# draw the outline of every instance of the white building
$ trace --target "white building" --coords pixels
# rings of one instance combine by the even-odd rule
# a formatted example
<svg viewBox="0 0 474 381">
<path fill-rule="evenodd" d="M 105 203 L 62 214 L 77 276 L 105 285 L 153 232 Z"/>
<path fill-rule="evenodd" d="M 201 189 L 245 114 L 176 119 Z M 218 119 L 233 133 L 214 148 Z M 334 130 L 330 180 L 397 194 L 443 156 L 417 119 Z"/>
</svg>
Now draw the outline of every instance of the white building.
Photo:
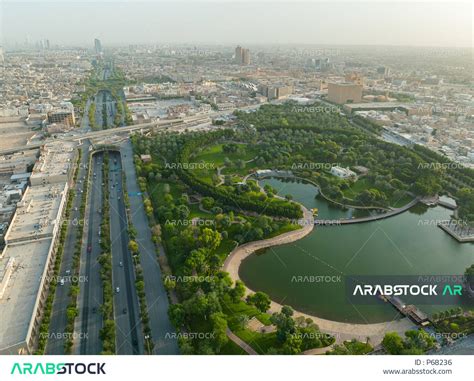
<svg viewBox="0 0 474 381">
<path fill-rule="evenodd" d="M 356 173 L 347 168 L 345 168 L 337 166 L 333 166 L 330 171 L 332 175 L 337 176 L 337 177 L 346 179 L 347 178 L 352 178 L 356 177 Z"/>
</svg>

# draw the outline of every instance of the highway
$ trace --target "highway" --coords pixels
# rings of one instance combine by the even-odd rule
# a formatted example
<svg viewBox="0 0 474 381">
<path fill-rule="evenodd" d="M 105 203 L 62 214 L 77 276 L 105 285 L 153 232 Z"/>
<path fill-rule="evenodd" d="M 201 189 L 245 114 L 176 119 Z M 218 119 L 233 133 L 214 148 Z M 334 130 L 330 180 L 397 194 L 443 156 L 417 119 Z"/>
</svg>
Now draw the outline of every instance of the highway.
<svg viewBox="0 0 474 381">
<path fill-rule="evenodd" d="M 139 314 L 139 305 L 135 285 L 135 274 L 131 255 L 128 248 L 128 226 L 122 186 L 122 165 L 120 153 L 116 152 L 109 152 L 109 182 L 108 186 L 110 209 L 110 230 L 112 257 L 112 265 L 114 296 L 114 311 L 116 327 L 116 353 L 126 355 L 144 353 L 144 340 L 142 326 Z"/>
<path fill-rule="evenodd" d="M 26 150 L 39 148 L 45 144 L 57 141 L 81 141 L 85 139 L 104 138 L 108 136 L 115 135 L 124 134 L 136 131 L 152 129 L 157 130 L 165 130 L 171 127 L 177 126 L 183 129 L 194 125 L 206 122 L 210 122 L 212 118 L 230 114 L 235 110 L 228 110 L 224 111 L 217 111 L 201 115 L 182 118 L 155 121 L 155 122 L 144 123 L 96 131 L 89 131 L 66 133 L 57 138 L 51 138 L 39 143 L 6 148 L 0 150 L 0 155 L 4 155 Z M 238 110 L 252 110 L 256 108 L 256 106 L 248 106 L 240 108 Z"/>
<path fill-rule="evenodd" d="M 170 321 L 167 313 L 169 304 L 167 294 L 162 281 L 161 270 L 157 261 L 155 246 L 152 239 L 147 217 L 144 209 L 142 197 L 137 183 L 135 170 L 133 160 L 133 152 L 131 144 L 128 140 L 121 148 L 123 163 L 123 167 L 126 179 L 128 196 L 130 201 L 131 217 L 134 226 L 137 232 L 137 236 L 136 240 L 139 246 L 141 267 L 142 266 L 145 285 L 145 291 L 152 335 L 154 346 L 153 353 L 159 355 L 179 354 L 179 348 L 174 334 L 174 329 Z M 159 254 L 164 255 L 163 251 Z"/>
<path fill-rule="evenodd" d="M 116 103 L 112 96 L 112 94 L 108 91 L 100 91 L 95 95 L 96 111 L 95 117 L 98 125 L 102 126 L 102 130 L 110 129 L 114 127 L 114 118 L 116 111 Z M 106 123 L 104 123 L 103 116 L 103 109 L 104 105 L 106 107 L 107 115 Z"/>
<path fill-rule="evenodd" d="M 101 251 L 98 232 L 100 227 L 102 216 L 99 212 L 102 208 L 102 171 L 103 153 L 98 153 L 92 156 L 91 180 L 86 211 L 86 218 L 87 228 L 84 232 L 81 260 L 81 274 L 87 281 L 81 284 L 78 302 L 79 308 L 79 314 L 75 325 L 77 336 L 81 338 L 77 342 L 75 354 L 100 354 L 102 347 L 101 341 L 99 337 L 99 332 L 102 327 L 102 316 L 100 312 L 100 308 L 103 298 L 102 283 L 100 275 L 100 265 L 98 261 Z"/>
<path fill-rule="evenodd" d="M 63 222 L 68 224 L 64 246 L 59 276 L 64 280 L 64 285 L 59 284 L 56 288 L 55 296 L 52 308 L 51 321 L 49 327 L 48 343 L 45 350 L 45 354 L 58 355 L 65 354 L 64 348 L 65 340 L 64 334 L 66 331 L 67 319 L 66 310 L 70 300 L 69 294 L 72 278 L 73 258 L 76 241 L 78 234 L 82 234 L 83 224 L 80 218 L 80 209 L 82 197 L 81 191 L 84 189 L 84 182 L 86 178 L 86 165 L 88 164 L 89 154 L 88 150 L 89 146 L 89 142 L 85 142 L 81 149 L 82 155 L 78 170 L 77 183 L 72 185 L 75 192 L 69 219 Z M 82 279 L 79 278 L 79 286 L 81 286 Z"/>
</svg>

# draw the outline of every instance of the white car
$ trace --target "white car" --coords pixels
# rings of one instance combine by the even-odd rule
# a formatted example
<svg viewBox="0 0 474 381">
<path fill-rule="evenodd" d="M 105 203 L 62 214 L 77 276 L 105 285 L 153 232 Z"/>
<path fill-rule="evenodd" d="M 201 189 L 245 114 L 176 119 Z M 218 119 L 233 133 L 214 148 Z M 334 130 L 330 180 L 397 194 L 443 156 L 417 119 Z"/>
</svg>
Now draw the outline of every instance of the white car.
<svg viewBox="0 0 474 381">
<path fill-rule="evenodd" d="M 118 293 L 120 292 L 120 288 L 118 287 L 116 287 L 116 291 L 115 289 L 116 293 Z"/>
<path fill-rule="evenodd" d="M 61 278 L 60 283 L 61 286 L 64 286 L 65 282 L 63 278 Z"/>
</svg>

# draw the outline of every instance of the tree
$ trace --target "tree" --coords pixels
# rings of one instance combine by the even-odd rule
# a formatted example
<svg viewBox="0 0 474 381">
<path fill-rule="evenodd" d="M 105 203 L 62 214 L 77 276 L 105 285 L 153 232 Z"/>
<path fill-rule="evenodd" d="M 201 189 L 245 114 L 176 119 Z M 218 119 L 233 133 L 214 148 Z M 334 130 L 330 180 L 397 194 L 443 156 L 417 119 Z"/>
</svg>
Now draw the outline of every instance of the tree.
<svg viewBox="0 0 474 381">
<path fill-rule="evenodd" d="M 209 228 L 204 228 L 199 236 L 199 241 L 203 246 L 211 251 L 216 249 L 220 245 L 221 241 L 221 237 L 220 233 L 216 231 Z"/>
<path fill-rule="evenodd" d="M 235 287 L 230 291 L 230 295 L 233 301 L 236 303 L 241 300 L 241 299 L 245 294 L 246 289 L 244 284 L 242 281 L 238 280 L 237 280 L 235 284 Z"/>
<path fill-rule="evenodd" d="M 132 254 L 134 255 L 138 254 L 139 251 L 139 247 L 137 242 L 133 240 L 130 240 L 129 243 L 128 247 Z"/>
<path fill-rule="evenodd" d="M 262 312 L 266 312 L 270 307 L 271 303 L 271 301 L 268 295 L 262 292 L 259 291 L 255 293 L 248 295 L 247 299 L 246 299 L 248 304 L 254 305 L 258 310 Z"/>
<path fill-rule="evenodd" d="M 387 332 L 382 342 L 382 344 L 384 348 L 388 353 L 393 355 L 397 355 L 401 354 L 404 349 L 403 339 L 399 336 L 397 332 Z"/>
<path fill-rule="evenodd" d="M 185 320 L 185 311 L 183 305 L 178 303 L 179 304 L 171 304 L 168 310 L 168 315 L 170 319 L 170 320 L 174 327 L 179 328 L 183 327 Z"/>
<path fill-rule="evenodd" d="M 227 321 L 224 314 L 221 312 L 217 312 L 210 315 L 212 325 L 213 341 L 215 352 L 219 352 L 222 347 L 228 342 L 227 333 Z"/>
<path fill-rule="evenodd" d="M 288 337 L 296 332 L 295 323 L 294 319 L 292 318 L 293 310 L 288 306 L 283 306 L 281 312 L 273 314 L 270 319 L 272 323 L 277 327 L 277 338 L 280 342 L 284 343 L 288 338 Z"/>
</svg>

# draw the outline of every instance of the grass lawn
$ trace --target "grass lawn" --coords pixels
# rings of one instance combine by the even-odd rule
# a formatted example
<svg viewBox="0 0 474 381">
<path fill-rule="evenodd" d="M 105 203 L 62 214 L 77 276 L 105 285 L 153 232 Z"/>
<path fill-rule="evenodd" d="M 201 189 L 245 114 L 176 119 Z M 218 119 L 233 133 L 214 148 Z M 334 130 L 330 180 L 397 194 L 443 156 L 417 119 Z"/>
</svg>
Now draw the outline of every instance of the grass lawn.
<svg viewBox="0 0 474 381">
<path fill-rule="evenodd" d="M 390 198 L 390 204 L 392 207 L 399 208 L 404 206 L 412 201 L 414 197 L 409 195 L 405 195 L 400 199 L 396 199 L 393 197 Z"/>
<path fill-rule="evenodd" d="M 350 188 L 343 190 L 343 193 L 346 198 L 353 199 L 360 193 L 365 190 L 370 188 L 374 186 L 367 180 L 367 178 L 363 177 L 355 182 Z"/>
<path fill-rule="evenodd" d="M 366 343 L 354 340 L 355 341 L 346 341 L 344 342 L 344 346 L 348 349 L 351 354 L 354 354 L 361 355 L 369 353 L 373 351 L 373 349 L 371 345 Z"/>
<path fill-rule="evenodd" d="M 247 353 L 241 348 L 239 346 L 229 339 L 227 343 L 221 348 L 220 355 L 247 355 Z"/>
<path fill-rule="evenodd" d="M 276 338 L 276 332 L 268 333 L 262 333 L 253 331 L 247 328 L 243 328 L 238 319 L 239 315 L 245 315 L 250 319 L 254 317 L 266 325 L 270 325 L 270 315 L 261 312 L 254 307 L 246 304 L 245 302 L 241 301 L 237 303 L 232 302 L 228 296 L 222 302 L 223 312 L 227 315 L 228 326 L 234 334 L 251 346 L 258 354 L 265 354 L 271 347 L 278 348 L 280 345 Z"/>
<path fill-rule="evenodd" d="M 217 144 L 205 148 L 193 158 L 193 161 L 209 163 L 213 164 L 214 169 L 197 169 L 196 173 L 201 180 L 206 182 L 212 184 L 212 177 L 218 167 L 223 167 L 225 158 L 227 158 L 233 162 L 240 160 L 248 161 L 254 159 L 257 155 L 257 150 L 254 148 L 245 144 L 239 144 L 240 146 L 245 147 L 245 153 L 227 153 L 223 152 L 223 144 Z M 237 168 L 235 165 L 228 168 L 223 168 L 222 173 L 224 175 L 234 174 L 237 175 L 244 176 L 248 173 L 250 169 L 255 168 L 256 164 L 254 161 L 245 164 L 245 168 Z"/>
</svg>

